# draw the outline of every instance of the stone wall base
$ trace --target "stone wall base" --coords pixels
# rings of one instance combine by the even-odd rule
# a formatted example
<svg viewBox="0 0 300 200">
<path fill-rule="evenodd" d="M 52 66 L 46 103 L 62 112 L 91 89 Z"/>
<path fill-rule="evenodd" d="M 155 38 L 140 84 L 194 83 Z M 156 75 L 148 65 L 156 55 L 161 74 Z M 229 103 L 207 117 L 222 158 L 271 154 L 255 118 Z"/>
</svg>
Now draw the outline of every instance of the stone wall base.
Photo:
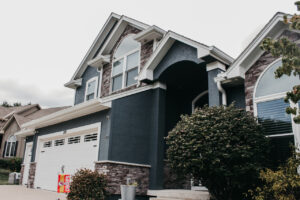
<svg viewBox="0 0 300 200">
<path fill-rule="evenodd" d="M 27 187 L 32 188 L 34 188 L 35 172 L 36 172 L 36 164 L 37 163 L 34 162 L 30 163 L 29 174 L 28 178 L 28 182 Z"/>
<path fill-rule="evenodd" d="M 121 194 L 120 187 L 120 185 L 126 184 L 127 178 L 130 178 L 132 182 L 137 182 L 137 186 L 136 193 L 138 195 L 146 195 L 149 187 L 149 176 L 150 166 L 127 163 L 108 161 L 99 161 L 101 162 L 96 162 L 95 166 L 95 170 L 102 174 L 106 175 L 108 180 L 108 189 L 110 193 L 110 194 L 117 195 Z"/>
</svg>

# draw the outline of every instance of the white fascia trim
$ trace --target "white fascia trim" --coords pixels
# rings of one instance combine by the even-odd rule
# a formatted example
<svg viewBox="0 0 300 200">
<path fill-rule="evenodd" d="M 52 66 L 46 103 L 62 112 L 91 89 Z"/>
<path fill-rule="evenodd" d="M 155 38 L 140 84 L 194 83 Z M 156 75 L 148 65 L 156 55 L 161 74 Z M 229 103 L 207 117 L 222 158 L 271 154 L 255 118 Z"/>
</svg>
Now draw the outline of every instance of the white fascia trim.
<svg viewBox="0 0 300 200">
<path fill-rule="evenodd" d="M 141 42 L 149 37 L 155 36 L 154 37 L 150 39 L 159 39 L 163 37 L 163 35 L 167 32 L 162 29 L 154 25 L 145 30 L 139 33 L 134 36 L 134 40 L 139 41 L 137 42 Z"/>
<path fill-rule="evenodd" d="M 119 93 L 112 95 L 106 97 L 100 98 L 100 100 L 103 104 L 108 103 L 116 99 L 122 98 L 128 96 L 138 93 L 146 91 L 152 89 L 160 88 L 166 90 L 166 85 L 159 82 L 155 82 L 154 84 L 150 85 L 148 85 L 134 89 L 120 93 Z"/>
<path fill-rule="evenodd" d="M 280 134 L 270 135 L 265 136 L 268 138 L 281 137 L 286 136 L 290 136 L 295 134 L 293 133 L 288 133 L 284 134 Z"/>
<path fill-rule="evenodd" d="M 35 129 L 55 124 L 70 120 L 76 118 L 90 114 L 111 108 L 111 103 L 109 102 L 102 103 L 99 98 L 81 103 L 69 108 L 64 109 L 57 112 L 53 113 L 32 121 L 25 123 L 21 126 L 22 129 L 27 128 Z"/>
<path fill-rule="evenodd" d="M 193 47 L 197 49 L 197 55 L 199 59 L 200 59 L 206 56 L 210 55 L 223 62 L 226 64 L 231 64 L 232 60 L 234 59 L 220 50 L 213 46 L 210 47 L 203 44 L 190 39 L 169 30 L 160 43 L 145 65 L 144 70 L 140 73 L 138 81 L 139 80 L 140 81 L 145 79 L 152 80 L 153 80 L 153 72 L 160 60 L 164 56 L 157 56 L 160 55 L 165 55 L 169 49 L 175 41 L 179 41 Z"/>
<path fill-rule="evenodd" d="M 106 160 L 100 160 L 102 161 L 97 161 L 94 163 L 99 164 L 104 164 L 106 163 L 117 164 L 131 166 L 141 167 L 150 168 L 151 168 L 151 165 L 139 164 L 135 163 L 123 162 L 118 161 Z"/>
<path fill-rule="evenodd" d="M 34 135 L 35 131 L 34 129 L 29 129 L 31 128 L 27 129 L 26 128 L 22 129 L 15 133 L 14 135 L 20 137 L 24 137 Z"/>
<path fill-rule="evenodd" d="M 125 22 L 127 26 L 128 22 L 130 25 L 142 30 L 146 29 L 150 26 L 130 18 L 123 15 L 122 15 L 114 29 L 107 40 L 105 42 L 101 50 L 100 50 L 98 55 L 103 55 L 103 51 L 104 52 L 111 41 L 114 36 L 115 38 L 115 35 L 119 30 L 122 25 L 124 26 L 123 28 L 127 27 L 125 26 L 124 25 Z"/>
<path fill-rule="evenodd" d="M 260 43 L 267 35 L 273 28 L 278 22 L 283 21 L 284 13 L 277 13 L 265 26 L 260 32 L 253 40 L 238 57 L 234 62 L 229 68 L 226 73 L 229 78 L 230 78 L 234 77 L 230 74 L 235 68 L 239 68 L 241 63 L 243 62 L 243 60 L 247 58 L 249 54 L 253 51 L 255 47 L 257 47 Z M 244 77 L 244 76 L 241 71 L 242 70 L 238 70 L 238 75 L 235 74 L 234 76 L 237 76 Z"/>
<path fill-rule="evenodd" d="M 218 62 L 220 61 L 217 61 L 207 64 L 206 69 L 206 71 L 210 71 L 215 69 L 219 69 L 225 72 L 226 70 L 226 66 L 222 63 Z"/>
<path fill-rule="evenodd" d="M 82 78 L 74 80 L 72 80 L 65 84 L 64 85 L 64 86 L 72 89 L 76 89 L 78 87 L 82 85 Z"/>
<path fill-rule="evenodd" d="M 121 16 L 115 13 L 111 13 L 109 17 L 108 18 L 100 31 L 92 44 L 88 51 L 85 55 L 83 59 L 79 65 L 71 79 L 71 81 L 76 79 L 77 76 L 80 75 L 80 71 L 84 71 L 83 68 L 85 69 L 87 67 L 86 63 L 92 52 L 95 48 L 96 44 L 100 42 L 101 44 L 100 38 L 103 37 L 102 40 L 106 39 L 104 38 L 106 37 L 102 35 L 105 34 L 107 32 L 108 35 L 109 31 L 110 30 L 107 30 L 108 25 L 111 23 L 112 23 L 112 26 L 115 22 L 112 20 L 118 20 L 122 17 Z"/>
<path fill-rule="evenodd" d="M 102 68 L 104 64 L 106 64 L 110 62 L 110 55 L 103 55 L 105 56 L 99 55 L 101 56 L 98 56 L 95 58 L 89 61 L 88 62 L 87 64 L 92 67 L 98 68 Z"/>
</svg>

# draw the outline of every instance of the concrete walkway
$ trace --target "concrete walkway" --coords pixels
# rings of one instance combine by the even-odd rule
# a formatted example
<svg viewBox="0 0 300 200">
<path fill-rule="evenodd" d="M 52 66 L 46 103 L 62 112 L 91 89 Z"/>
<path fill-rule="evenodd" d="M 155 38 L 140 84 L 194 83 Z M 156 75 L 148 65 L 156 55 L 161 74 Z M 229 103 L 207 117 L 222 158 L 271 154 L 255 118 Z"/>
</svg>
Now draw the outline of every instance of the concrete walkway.
<svg viewBox="0 0 300 200">
<path fill-rule="evenodd" d="M 62 200 L 66 200 L 66 195 L 64 194 L 59 194 L 55 192 L 37 189 L 29 189 L 23 186 L 11 185 L 0 185 L 0 199 L 7 200 L 58 200 L 58 199 Z"/>
</svg>

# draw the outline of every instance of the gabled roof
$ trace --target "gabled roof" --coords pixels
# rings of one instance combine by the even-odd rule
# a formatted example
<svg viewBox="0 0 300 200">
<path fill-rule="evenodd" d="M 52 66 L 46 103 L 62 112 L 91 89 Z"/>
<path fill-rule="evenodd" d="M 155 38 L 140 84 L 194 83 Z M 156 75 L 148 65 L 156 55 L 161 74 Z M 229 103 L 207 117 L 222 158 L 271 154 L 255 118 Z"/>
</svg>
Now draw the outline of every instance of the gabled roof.
<svg viewBox="0 0 300 200">
<path fill-rule="evenodd" d="M 143 30 L 149 27 L 150 26 L 143 23 L 123 15 L 123 16 L 113 13 L 111 13 L 111 14 L 99 33 L 91 46 L 74 74 L 69 82 L 65 84 L 65 86 L 71 88 L 75 88 L 76 86 L 76 80 L 81 78 L 82 75 L 88 66 L 88 62 L 98 55 L 105 55 L 113 47 L 114 43 L 118 38 L 128 24 L 129 24 L 141 30 Z"/>
<path fill-rule="evenodd" d="M 156 67 L 163 58 L 174 43 L 175 41 L 179 41 L 186 44 L 191 46 L 197 49 L 197 54 L 198 58 L 202 58 L 207 56 L 211 56 L 215 58 L 221 62 L 227 65 L 230 65 L 234 60 L 233 58 L 219 49 L 214 46 L 208 46 L 204 44 L 200 43 L 188 38 L 171 31 L 168 31 L 162 39 L 158 46 L 145 65 L 144 69 L 140 72 L 138 80 L 153 80 L 153 72 Z"/>
<path fill-rule="evenodd" d="M 284 16 L 288 14 L 286 14 L 281 12 L 277 12 L 271 19 L 263 28 L 251 42 L 232 64 L 225 73 L 226 73 L 226 77 L 229 79 L 237 77 L 241 77 L 244 78 L 245 74 L 247 71 L 256 61 L 263 53 L 259 46 L 265 37 L 277 38 L 281 35 L 284 30 L 288 29 L 288 25 L 283 22 Z"/>
<path fill-rule="evenodd" d="M 22 110 L 20 108 L 19 112 L 16 112 L 12 114 L 10 118 L 6 121 L 4 125 L 1 129 L 3 131 L 8 127 L 13 120 L 15 120 L 19 126 L 20 127 L 24 124 L 31 121 L 42 117 L 53 113 L 64 109 L 68 108 L 68 106 L 64 107 L 57 107 L 45 109 L 41 109 L 29 114 L 30 115 L 23 116 L 16 113 L 22 113 L 21 111 L 24 111 L 24 109 Z M 34 105 L 37 106 L 37 104 Z"/>
<path fill-rule="evenodd" d="M 33 104 L 31 105 L 20 106 L 14 107 L 6 107 L 0 106 L 0 114 L 3 113 L 1 114 L 7 113 L 4 115 L 0 115 L 0 118 L 7 119 L 7 120 L 14 114 L 16 114 L 24 112 L 34 107 L 38 107 L 38 109 L 41 109 L 39 105 L 37 104 Z"/>
</svg>

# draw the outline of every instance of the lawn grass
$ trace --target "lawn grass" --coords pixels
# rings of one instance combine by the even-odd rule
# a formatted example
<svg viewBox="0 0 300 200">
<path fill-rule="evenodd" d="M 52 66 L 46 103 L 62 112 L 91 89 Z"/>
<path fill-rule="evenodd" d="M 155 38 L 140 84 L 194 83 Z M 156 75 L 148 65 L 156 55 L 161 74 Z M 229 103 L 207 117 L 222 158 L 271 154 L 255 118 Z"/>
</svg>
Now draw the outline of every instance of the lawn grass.
<svg viewBox="0 0 300 200">
<path fill-rule="evenodd" d="M 0 169 L 0 185 L 7 185 L 8 183 L 8 179 L 10 171 L 5 169 Z"/>
</svg>

